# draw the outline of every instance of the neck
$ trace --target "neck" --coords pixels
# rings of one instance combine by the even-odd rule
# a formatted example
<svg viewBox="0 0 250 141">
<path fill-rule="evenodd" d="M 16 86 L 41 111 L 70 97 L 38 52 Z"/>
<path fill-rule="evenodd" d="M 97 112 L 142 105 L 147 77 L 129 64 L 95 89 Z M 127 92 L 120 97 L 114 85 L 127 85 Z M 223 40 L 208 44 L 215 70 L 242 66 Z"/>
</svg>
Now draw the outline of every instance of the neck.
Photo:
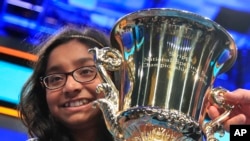
<svg viewBox="0 0 250 141">
<path fill-rule="evenodd" d="M 72 133 L 73 136 L 75 141 L 110 141 L 107 137 L 108 135 L 106 134 L 109 134 L 104 123 L 103 123 L 96 126 L 81 129 L 73 130 Z"/>
<path fill-rule="evenodd" d="M 88 129 L 84 130 L 80 130 L 74 131 L 73 135 L 75 139 L 75 141 L 98 141 L 98 135 L 99 137 L 98 133 L 99 133 L 98 129 Z"/>
</svg>

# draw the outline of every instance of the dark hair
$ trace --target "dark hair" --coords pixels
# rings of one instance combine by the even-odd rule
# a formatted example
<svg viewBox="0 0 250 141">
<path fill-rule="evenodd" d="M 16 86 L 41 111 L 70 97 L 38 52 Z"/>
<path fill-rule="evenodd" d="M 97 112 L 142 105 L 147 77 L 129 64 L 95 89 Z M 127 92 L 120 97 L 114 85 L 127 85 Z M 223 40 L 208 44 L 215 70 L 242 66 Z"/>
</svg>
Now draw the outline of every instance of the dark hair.
<svg viewBox="0 0 250 141">
<path fill-rule="evenodd" d="M 20 117 L 25 126 L 28 128 L 28 132 L 31 137 L 37 137 L 41 141 L 71 141 L 73 140 L 71 136 L 65 127 L 53 119 L 48 108 L 45 89 L 40 82 L 39 78 L 44 75 L 48 61 L 48 57 L 53 49 L 60 45 L 68 42 L 74 39 L 87 45 L 90 47 L 97 47 L 101 48 L 102 47 L 109 46 L 108 40 L 104 32 L 99 31 L 92 28 L 85 28 L 83 29 L 79 28 L 65 27 L 57 33 L 53 35 L 46 40 L 39 46 L 38 59 L 34 64 L 34 68 L 32 76 L 28 80 L 24 85 L 22 89 L 21 94 L 20 102 L 18 106 L 20 113 Z M 107 139 L 111 140 L 111 136 L 106 128 L 104 121 L 102 126 L 105 130 L 104 131 Z"/>
</svg>

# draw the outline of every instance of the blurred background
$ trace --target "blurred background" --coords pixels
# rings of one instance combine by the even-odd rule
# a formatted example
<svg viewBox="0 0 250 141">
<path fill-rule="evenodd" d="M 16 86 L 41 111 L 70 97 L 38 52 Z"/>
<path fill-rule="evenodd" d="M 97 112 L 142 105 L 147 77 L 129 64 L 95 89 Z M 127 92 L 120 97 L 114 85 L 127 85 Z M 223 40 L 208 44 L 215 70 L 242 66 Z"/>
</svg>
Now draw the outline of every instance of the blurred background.
<svg viewBox="0 0 250 141">
<path fill-rule="evenodd" d="M 26 61 L 35 61 L 35 56 L 30 52 L 35 48 L 31 47 L 39 43 L 38 36 L 43 35 L 49 35 L 64 25 L 74 25 L 79 26 L 86 25 L 96 27 L 109 33 L 116 21 L 123 16 L 127 14 L 141 9 L 154 8 L 173 8 L 190 11 L 209 18 L 220 24 L 229 31 L 235 40 L 238 48 L 238 57 L 233 67 L 225 73 L 218 76 L 214 85 L 217 86 L 222 86 L 230 90 L 238 88 L 245 88 L 250 89 L 250 10 L 249 6 L 250 0 L 194 0 L 190 1 L 186 0 L 2 0 L 0 3 L 1 8 L 0 11 L 0 131 L 0 141 L 25 141 L 27 137 L 25 129 L 17 119 L 18 115 L 15 109 L 19 101 L 19 96 L 21 88 L 32 72 L 32 70 Z M 229 141 L 228 134 L 220 140 Z"/>
</svg>

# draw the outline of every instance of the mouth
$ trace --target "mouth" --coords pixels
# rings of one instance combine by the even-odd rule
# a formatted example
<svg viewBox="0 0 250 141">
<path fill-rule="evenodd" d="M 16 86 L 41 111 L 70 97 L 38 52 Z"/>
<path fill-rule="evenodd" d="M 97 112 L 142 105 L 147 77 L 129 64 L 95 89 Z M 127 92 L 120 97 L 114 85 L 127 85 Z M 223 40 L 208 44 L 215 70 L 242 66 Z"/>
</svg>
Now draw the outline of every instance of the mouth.
<svg viewBox="0 0 250 141">
<path fill-rule="evenodd" d="M 80 106 L 89 104 L 91 101 L 87 99 L 80 99 L 82 100 L 72 101 L 68 102 L 63 105 L 63 107 L 67 107 L 65 108 L 72 107 L 79 107 Z"/>
</svg>

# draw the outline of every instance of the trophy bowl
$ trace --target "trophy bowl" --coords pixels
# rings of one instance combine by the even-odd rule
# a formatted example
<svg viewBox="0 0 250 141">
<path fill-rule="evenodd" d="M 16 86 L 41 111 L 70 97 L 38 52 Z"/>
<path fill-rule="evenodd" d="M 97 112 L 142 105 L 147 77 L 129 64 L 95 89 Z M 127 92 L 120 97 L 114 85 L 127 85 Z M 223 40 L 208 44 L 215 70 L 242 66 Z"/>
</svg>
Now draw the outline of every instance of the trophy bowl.
<svg viewBox="0 0 250 141">
<path fill-rule="evenodd" d="M 106 123 L 108 128 L 116 140 L 131 141 L 143 141 L 190 140 L 218 140 L 214 137 L 214 133 L 221 130 L 221 123 L 225 121 L 233 107 L 223 99 L 223 94 L 227 91 L 222 88 L 214 88 L 213 83 L 218 75 L 230 69 L 234 63 L 237 57 L 237 49 L 234 40 L 226 30 L 218 24 L 209 19 L 187 11 L 163 8 L 152 8 L 138 11 L 126 15 L 118 20 L 111 31 L 111 47 L 106 47 L 102 49 L 90 49 L 90 52 L 94 52 L 96 60 L 96 66 L 104 82 L 97 87 L 97 92 L 105 92 L 105 98 L 96 100 L 95 104 L 99 106 L 103 112 Z M 225 113 L 220 117 L 212 121 L 205 123 L 206 109 L 209 104 L 208 101 L 212 101 L 225 110 Z M 110 77 L 109 72 L 113 71 L 114 77 Z"/>
</svg>

